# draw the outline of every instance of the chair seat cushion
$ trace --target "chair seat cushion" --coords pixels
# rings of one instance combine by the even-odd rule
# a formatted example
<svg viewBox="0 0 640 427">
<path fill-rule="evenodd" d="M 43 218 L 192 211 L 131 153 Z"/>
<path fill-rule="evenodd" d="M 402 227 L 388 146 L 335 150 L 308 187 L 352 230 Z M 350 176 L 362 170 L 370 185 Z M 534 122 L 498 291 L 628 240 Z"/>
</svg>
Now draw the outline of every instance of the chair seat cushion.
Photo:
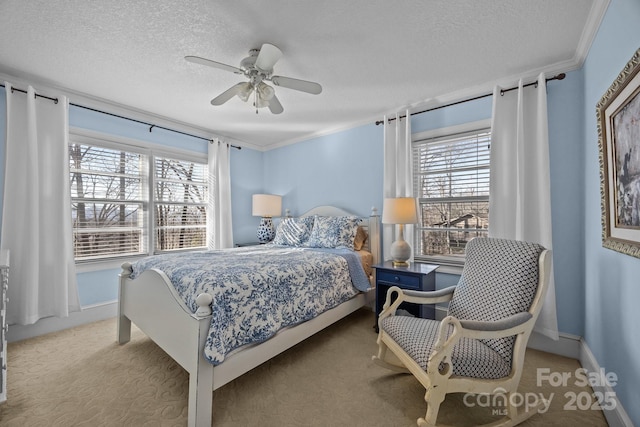
<svg viewBox="0 0 640 427">
<path fill-rule="evenodd" d="M 439 321 L 405 316 L 390 316 L 381 321 L 380 326 L 414 361 L 426 371 L 428 359 L 432 352 L 438 337 Z M 454 347 L 452 354 L 453 376 L 459 376 L 489 379 L 496 379 L 508 376 L 510 372 L 510 366 L 496 351 L 486 345 L 482 341 L 463 337 Z M 450 334 L 454 328 L 450 328 Z"/>
</svg>

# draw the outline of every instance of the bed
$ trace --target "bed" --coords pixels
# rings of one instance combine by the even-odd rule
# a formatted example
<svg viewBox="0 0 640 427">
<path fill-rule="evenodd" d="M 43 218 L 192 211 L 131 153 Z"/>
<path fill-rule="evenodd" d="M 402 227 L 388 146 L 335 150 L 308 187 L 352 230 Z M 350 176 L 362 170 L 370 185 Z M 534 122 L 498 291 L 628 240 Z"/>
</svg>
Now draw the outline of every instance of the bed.
<svg viewBox="0 0 640 427">
<path fill-rule="evenodd" d="M 140 269 L 129 263 L 124 263 L 120 274 L 117 337 L 118 343 L 124 344 L 130 340 L 132 322 L 168 354 L 189 373 L 188 426 L 210 426 L 212 417 L 213 405 L 213 391 L 369 303 L 375 298 L 372 277 L 367 277 L 372 286 L 367 290 L 355 292 L 342 302 L 308 320 L 279 329 L 273 336 L 261 342 L 230 348 L 228 353 L 213 355 L 211 349 L 212 319 L 217 319 L 211 308 L 212 297 L 209 291 L 185 298 L 180 286 L 173 286 L 167 273 L 158 268 Z M 371 216 L 359 219 L 360 228 L 368 234 L 363 247 L 363 253 L 370 254 L 367 263 L 376 264 L 380 259 L 380 224 L 376 210 L 372 209 Z M 354 215 L 341 209 L 329 206 L 320 206 L 304 214 L 300 218 L 343 217 Z M 252 248 L 241 251 L 251 253 L 263 250 L 262 248 Z"/>
</svg>

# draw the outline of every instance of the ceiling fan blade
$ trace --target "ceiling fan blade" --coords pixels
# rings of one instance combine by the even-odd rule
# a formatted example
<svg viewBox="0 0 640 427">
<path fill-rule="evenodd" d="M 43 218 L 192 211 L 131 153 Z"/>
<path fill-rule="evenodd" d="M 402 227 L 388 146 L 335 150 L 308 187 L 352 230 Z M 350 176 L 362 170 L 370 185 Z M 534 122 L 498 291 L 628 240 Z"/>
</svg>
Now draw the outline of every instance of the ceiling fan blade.
<svg viewBox="0 0 640 427">
<path fill-rule="evenodd" d="M 247 83 L 243 82 L 244 83 L 239 83 L 235 85 L 223 92 L 215 98 L 211 100 L 211 104 L 215 106 L 221 105 L 225 103 L 238 94 L 244 88 Z"/>
<path fill-rule="evenodd" d="M 212 67 L 220 69 L 225 71 L 229 71 L 233 72 L 237 74 L 243 74 L 242 70 L 236 67 L 225 64 L 207 59 L 195 56 L 185 56 L 185 60 L 189 62 Z"/>
<path fill-rule="evenodd" d="M 292 89 L 312 94 L 320 94 L 322 91 L 322 86 L 317 83 L 288 77 L 278 76 L 273 76 L 269 79 L 274 85 Z"/>
<path fill-rule="evenodd" d="M 274 96 L 270 99 L 268 107 L 270 111 L 274 114 L 279 114 L 283 112 L 284 110 L 283 106 L 281 104 L 275 95 L 272 95 Z"/>
<path fill-rule="evenodd" d="M 261 48 L 255 62 L 255 67 L 263 71 L 268 71 L 272 70 L 276 62 L 282 57 L 282 53 L 280 49 L 273 45 L 268 43 L 264 43 Z"/>
</svg>

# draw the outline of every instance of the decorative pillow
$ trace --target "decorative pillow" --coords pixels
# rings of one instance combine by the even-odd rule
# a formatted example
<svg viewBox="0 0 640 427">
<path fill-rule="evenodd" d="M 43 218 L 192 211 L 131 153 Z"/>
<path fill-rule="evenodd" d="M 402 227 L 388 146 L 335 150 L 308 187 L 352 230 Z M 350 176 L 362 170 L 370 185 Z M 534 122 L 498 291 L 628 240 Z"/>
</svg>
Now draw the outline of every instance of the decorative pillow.
<svg viewBox="0 0 640 427">
<path fill-rule="evenodd" d="M 358 225 L 356 235 L 354 239 L 354 249 L 357 251 L 363 250 L 362 249 L 368 237 L 368 235 L 364 228 Z"/>
<path fill-rule="evenodd" d="M 354 249 L 354 241 L 360 219 L 357 217 L 346 216 L 340 217 L 326 217 L 316 216 L 309 241 L 306 246 L 310 247 L 329 248 L 343 248 Z"/>
<path fill-rule="evenodd" d="M 276 231 L 276 235 L 272 244 L 290 246 L 302 246 L 306 244 L 309 239 L 314 222 L 314 217 L 301 217 L 299 218 L 284 218 L 279 224 Z"/>
</svg>

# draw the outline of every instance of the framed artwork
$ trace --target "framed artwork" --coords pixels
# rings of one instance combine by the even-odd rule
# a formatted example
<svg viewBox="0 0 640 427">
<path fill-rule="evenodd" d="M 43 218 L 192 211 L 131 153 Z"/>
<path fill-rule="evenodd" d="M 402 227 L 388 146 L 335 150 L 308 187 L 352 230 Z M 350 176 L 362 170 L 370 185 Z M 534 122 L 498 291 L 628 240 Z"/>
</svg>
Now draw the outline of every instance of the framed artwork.
<svg viewBox="0 0 640 427">
<path fill-rule="evenodd" d="M 603 246 L 616 251 L 640 258 L 640 49 L 638 49 L 596 106 L 599 151 Z"/>
</svg>

